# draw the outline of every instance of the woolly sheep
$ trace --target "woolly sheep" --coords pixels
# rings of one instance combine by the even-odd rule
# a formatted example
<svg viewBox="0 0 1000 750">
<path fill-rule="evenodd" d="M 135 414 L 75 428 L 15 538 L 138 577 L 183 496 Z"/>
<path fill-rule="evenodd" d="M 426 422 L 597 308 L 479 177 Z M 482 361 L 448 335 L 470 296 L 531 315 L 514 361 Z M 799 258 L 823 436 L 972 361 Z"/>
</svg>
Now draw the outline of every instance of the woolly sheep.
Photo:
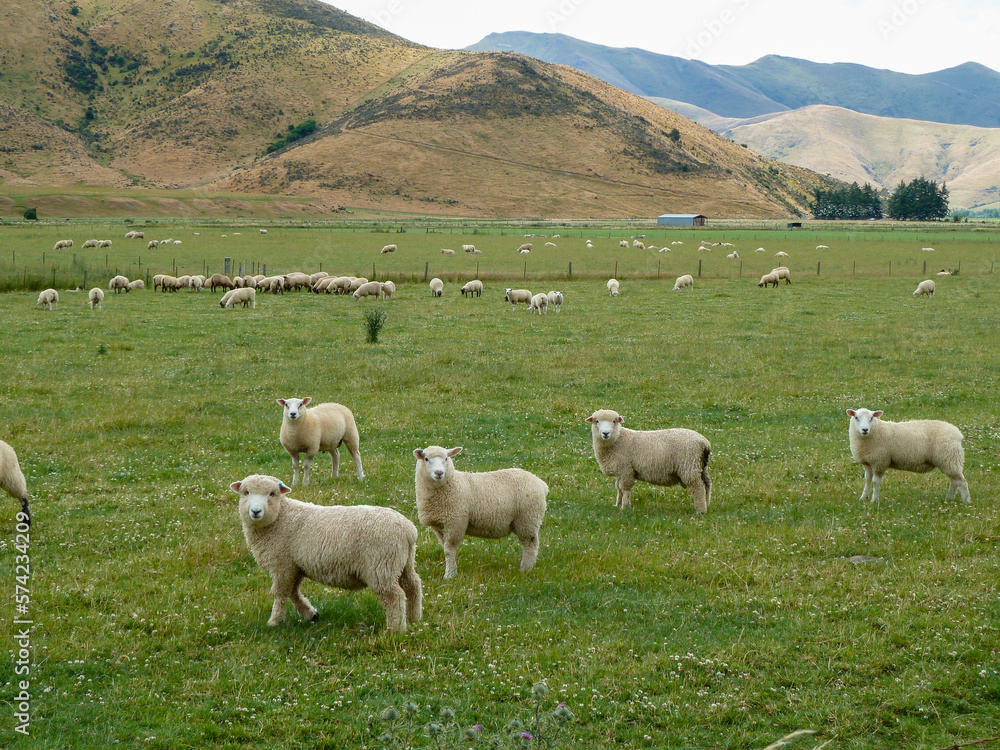
<svg viewBox="0 0 1000 750">
<path fill-rule="evenodd" d="M 690 288 L 693 292 L 694 281 L 692 275 L 686 274 L 677 278 L 674 285 L 673 290 L 679 290 L 685 288 Z"/>
<path fill-rule="evenodd" d="M 199 275 L 196 275 L 191 277 L 190 287 L 196 292 L 200 292 L 203 288 L 204 284 L 204 278 Z"/>
<path fill-rule="evenodd" d="M 141 290 L 145 288 L 144 280 L 140 279 L 137 279 L 129 282 L 129 290 Z"/>
<path fill-rule="evenodd" d="M 666 252 L 672 252 L 672 249 L 668 247 L 664 246 L 657 251 L 661 253 Z"/>
<path fill-rule="evenodd" d="M 271 277 L 266 277 L 263 281 L 258 282 L 258 286 L 262 288 L 266 287 L 270 293 L 275 294 L 284 293 L 284 278 L 281 276 L 275 276 Z"/>
<path fill-rule="evenodd" d="M 523 303 L 530 306 L 532 295 L 530 291 L 525 289 L 516 289 L 506 288 L 504 300 L 512 304 L 512 311 L 515 309 L 518 303 Z"/>
<path fill-rule="evenodd" d="M 180 287 L 184 288 L 188 288 L 190 286 L 191 278 L 193 278 L 189 275 L 181 275 L 183 276 L 177 277 Z M 241 284 L 237 286 L 241 286 Z"/>
<path fill-rule="evenodd" d="M 320 279 L 331 277 L 327 272 L 320 271 L 314 273 L 310 275 L 310 285 L 317 283 Z"/>
<path fill-rule="evenodd" d="M 856 410 L 848 409 L 846 413 L 850 416 L 849 436 L 852 458 L 865 469 L 865 482 L 860 500 L 864 502 L 871 488 L 873 502 L 878 502 L 881 479 L 885 471 L 890 468 L 922 473 L 938 468 L 950 479 L 946 500 L 951 501 L 958 490 L 964 503 L 970 502 L 968 486 L 963 474 L 964 457 L 963 436 L 959 429 L 948 422 L 937 420 L 916 420 L 897 423 L 881 420 L 882 412 L 861 408 Z"/>
<path fill-rule="evenodd" d="M 283 418 L 279 436 L 281 444 L 292 459 L 293 469 L 292 487 L 299 483 L 299 455 L 303 456 L 302 486 L 307 486 L 309 482 L 311 463 L 319 452 L 330 453 L 332 458 L 332 477 L 337 479 L 339 471 L 339 445 L 345 444 L 354 461 L 357 479 L 361 481 L 365 478 L 359 447 L 359 434 L 353 414 L 346 406 L 332 402 L 322 403 L 311 409 L 305 408 L 312 401 L 311 397 L 302 398 L 277 399 L 277 403 L 283 406 Z"/>
<path fill-rule="evenodd" d="M 944 269 L 936 273 L 937 276 L 942 277 L 951 276 L 952 274 L 948 270 Z"/>
<path fill-rule="evenodd" d="M 443 248 L 440 250 L 441 254 L 450 255 L 454 255 L 456 254 L 454 250 L 449 248 Z"/>
<path fill-rule="evenodd" d="M 150 240 L 147 244 L 147 249 L 153 249 L 157 248 L 159 244 L 159 240 Z"/>
<path fill-rule="evenodd" d="M 935 289 L 935 282 L 932 280 L 925 280 L 919 283 L 913 294 L 914 297 L 919 297 L 925 295 L 933 298 Z"/>
<path fill-rule="evenodd" d="M 266 228 L 263 228 L 259 230 L 259 233 L 262 235 L 267 235 L 268 231 Z"/>
<path fill-rule="evenodd" d="M 348 289 L 350 292 L 354 292 L 363 285 L 369 282 L 368 278 L 362 277 L 352 277 L 350 285 Z"/>
<path fill-rule="evenodd" d="M 829 247 L 821 244 L 816 246 L 816 250 L 822 250 L 829 249 Z"/>
<path fill-rule="evenodd" d="M 153 284 L 154 292 L 162 283 L 162 279 L 164 278 L 164 274 L 157 274 L 153 276 Z"/>
<path fill-rule="evenodd" d="M 783 266 L 779 266 L 779 267 L 772 269 L 771 273 L 776 274 L 779 280 L 784 280 L 787 284 L 791 284 L 790 276 L 790 272 L 788 268 Z"/>
<path fill-rule="evenodd" d="M 102 305 L 104 297 L 104 293 L 102 289 L 98 287 L 93 287 L 88 294 L 89 305 L 91 309 L 102 308 Z"/>
<path fill-rule="evenodd" d="M 539 314 L 547 313 L 547 309 L 548 299 L 546 293 L 540 293 L 533 295 L 528 305 L 528 309 L 529 313 L 533 314 L 537 312 Z"/>
<path fill-rule="evenodd" d="M 387 630 L 403 632 L 409 622 L 419 621 L 422 615 L 422 584 L 415 566 L 415 552 L 418 535 L 415 525 L 401 514 L 390 508 L 370 506 L 318 506 L 285 496 L 292 491 L 274 476 L 252 475 L 231 484 L 229 488 L 240 495 L 239 515 L 247 544 L 257 564 L 271 576 L 274 601 L 268 625 L 275 626 L 283 622 L 288 598 L 303 618 L 317 621 L 318 612 L 300 590 L 301 581 L 307 578 L 329 586 L 349 590 L 370 589 L 385 609 Z"/>
<path fill-rule="evenodd" d="M 623 509 L 629 507 L 632 486 L 636 480 L 662 486 L 679 484 L 688 489 L 693 498 L 696 513 L 705 514 L 711 498 L 711 481 L 707 470 L 711 449 L 709 441 L 697 431 L 681 428 L 650 431 L 635 431 L 623 427 L 623 418 L 614 410 L 597 410 L 585 421 L 591 424 L 593 451 L 601 471 L 606 475 L 616 477 L 616 507 Z"/>
<path fill-rule="evenodd" d="M 739 257 L 738 252 L 734 251 L 726 255 L 727 260 L 728 259 L 739 259 Z"/>
<path fill-rule="evenodd" d="M 181 287 L 180 279 L 169 275 L 163 275 L 160 282 L 160 288 L 161 292 L 169 291 L 174 292 L 178 291 Z"/>
<path fill-rule="evenodd" d="M 610 296 L 619 296 L 619 282 L 613 278 L 608 281 L 606 286 L 609 292 Z"/>
<path fill-rule="evenodd" d="M 55 308 L 54 307 L 58 305 L 59 298 L 58 293 L 55 289 L 49 288 L 41 292 L 36 303 L 36 307 L 43 305 L 45 305 L 49 311 Z"/>
<path fill-rule="evenodd" d="M 244 308 L 250 305 L 254 310 L 256 306 L 256 290 L 253 288 L 232 289 L 228 294 L 230 295 L 225 304 L 225 308 L 229 309 L 233 308 L 238 304 L 242 304 Z"/>
<path fill-rule="evenodd" d="M 712 252 L 712 249 L 703 245 L 699 247 L 697 251 L 700 252 Z"/>
<path fill-rule="evenodd" d="M 761 253 L 766 252 L 764 248 L 763 247 L 759 247 L 753 252 L 757 253 Z"/>
<path fill-rule="evenodd" d="M 462 295 L 471 297 L 476 296 L 482 296 L 483 286 L 482 281 L 476 279 L 468 282 L 462 287 L 460 291 Z"/>
<path fill-rule="evenodd" d="M 370 281 L 359 286 L 352 296 L 356 299 L 360 299 L 369 296 L 373 296 L 378 300 L 382 292 L 382 284 L 377 281 Z"/>
<path fill-rule="evenodd" d="M 219 301 L 219 307 L 226 308 L 229 301 L 232 296 L 236 290 L 228 290 Z"/>
<path fill-rule="evenodd" d="M 388 244 L 383 247 L 379 253 L 384 254 L 393 253 L 397 251 L 397 244 Z"/>
<path fill-rule="evenodd" d="M 84 242 L 81 249 L 94 248 L 99 246 L 99 241 L 95 239 L 91 239 Z"/>
<path fill-rule="evenodd" d="M 934 252 L 935 250 L 934 248 L 930 247 L 925 247 L 921 248 L 922 253 L 923 252 Z"/>
<path fill-rule="evenodd" d="M 628 248 L 629 244 L 627 240 L 623 239 L 619 241 L 619 247 Z"/>
<path fill-rule="evenodd" d="M 331 284 L 338 294 L 347 292 L 350 288 L 351 282 L 351 278 L 346 276 L 335 277 L 335 279 Z"/>
<path fill-rule="evenodd" d="M 432 295 L 438 297 L 442 296 L 443 292 L 443 281 L 436 277 L 431 279 L 429 283 L 429 287 Z"/>
<path fill-rule="evenodd" d="M 337 277 L 327 276 L 314 283 L 312 287 L 313 292 L 318 293 L 325 293 L 329 294 L 334 289 L 333 284 L 336 280 Z"/>
<path fill-rule="evenodd" d="M 257 288 L 257 281 L 255 277 L 250 275 L 246 275 L 242 277 L 243 286 L 246 288 Z M 193 283 L 196 277 L 191 277 L 191 286 L 193 286 Z"/>
<path fill-rule="evenodd" d="M 758 287 L 766 288 L 767 286 L 772 284 L 776 288 L 778 285 L 780 280 L 778 274 L 773 271 L 762 276 L 758 284 Z"/>
<path fill-rule="evenodd" d="M 384 300 L 389 300 L 395 292 L 396 288 L 394 282 L 390 280 L 382 283 L 382 292 Z"/>
<path fill-rule="evenodd" d="M 234 289 L 235 285 L 231 278 L 221 273 L 214 273 L 204 284 L 209 287 L 210 291 L 215 292 L 217 288 Z"/>
<path fill-rule="evenodd" d="M 562 292 L 557 290 L 549 291 L 547 295 L 548 308 L 552 308 L 556 312 L 561 312 L 561 306 L 564 300 L 564 296 Z"/>
<path fill-rule="evenodd" d="M 678 240 L 671 241 L 670 245 L 682 245 L 683 243 L 683 241 L 679 240 Z"/>
<path fill-rule="evenodd" d="M 546 242 L 544 246 L 546 247 L 550 247 L 554 248 L 557 247 L 556 243 L 550 242 Z"/>
<path fill-rule="evenodd" d="M 113 244 L 111 240 L 98 240 L 98 248 L 107 248 L 112 247 Z"/>
<path fill-rule="evenodd" d="M 779 251 L 775 253 L 775 257 L 780 257 L 784 258 L 789 257 L 788 253 L 787 253 L 783 251 Z"/>
<path fill-rule="evenodd" d="M 503 538 L 514 532 L 522 546 L 521 570 L 527 572 L 535 565 L 540 543 L 540 530 L 545 514 L 548 485 L 537 476 L 525 470 L 514 468 L 485 472 L 456 471 L 452 458 L 463 450 L 460 446 L 449 449 L 432 445 L 422 449 L 418 448 L 413 451 L 416 460 L 415 483 L 418 518 L 420 523 L 431 528 L 441 544 L 445 555 L 445 580 L 454 578 L 458 571 L 456 558 L 458 546 L 466 535 L 489 539 Z"/>
<path fill-rule="evenodd" d="M 638 240 L 634 240 L 632 243 L 632 247 L 638 249 L 645 249 L 645 244 Z"/>
<path fill-rule="evenodd" d="M 469 244 L 462 244 L 462 250 L 467 253 L 475 253 L 476 249 L 475 245 Z"/>
<path fill-rule="evenodd" d="M 293 290 L 311 287 L 312 282 L 310 276 L 301 272 L 294 272 L 284 275 L 285 289 Z"/>
<path fill-rule="evenodd" d="M 526 254 L 531 252 L 533 245 L 530 243 L 525 243 L 518 247 L 517 253 L 522 254 Z"/>
<path fill-rule="evenodd" d="M 62 240 L 56 242 L 53 248 L 54 251 L 61 249 L 72 248 L 74 244 L 72 238 L 67 240 Z"/>
<path fill-rule="evenodd" d="M 113 290 L 116 294 L 122 291 L 128 292 L 130 291 L 129 284 L 129 280 L 126 276 L 118 275 L 109 280 L 109 290 Z"/>
<path fill-rule="evenodd" d="M 20 500 L 22 509 L 17 518 L 18 522 L 22 522 L 29 526 L 31 522 L 29 506 L 29 499 L 25 477 L 19 465 L 17 456 L 13 448 L 7 443 L 0 439 L 0 487 L 14 498 Z"/>
</svg>

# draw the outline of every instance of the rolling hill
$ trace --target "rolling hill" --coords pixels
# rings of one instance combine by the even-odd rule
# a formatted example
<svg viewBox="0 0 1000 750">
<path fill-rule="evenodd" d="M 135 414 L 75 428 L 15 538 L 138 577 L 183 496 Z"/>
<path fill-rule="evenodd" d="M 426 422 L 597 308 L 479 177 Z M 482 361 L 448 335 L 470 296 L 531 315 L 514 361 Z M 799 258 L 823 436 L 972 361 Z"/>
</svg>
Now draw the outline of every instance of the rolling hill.
<svg viewBox="0 0 1000 750">
<path fill-rule="evenodd" d="M 111 192 L 180 190 L 204 194 L 284 195 L 325 211 L 340 207 L 430 214 L 529 217 L 651 216 L 664 211 L 690 211 L 729 216 L 787 216 L 802 211 L 813 187 L 829 182 L 825 177 L 759 156 L 670 111 L 578 71 L 513 54 L 434 50 L 416 45 L 315 0 L 79 0 L 72 5 L 54 0 L 8 0 L 0 11 L 0 192 L 11 194 L 49 188 L 71 195 L 93 188 Z M 59 211 L 73 212 L 63 200 Z"/>
</svg>

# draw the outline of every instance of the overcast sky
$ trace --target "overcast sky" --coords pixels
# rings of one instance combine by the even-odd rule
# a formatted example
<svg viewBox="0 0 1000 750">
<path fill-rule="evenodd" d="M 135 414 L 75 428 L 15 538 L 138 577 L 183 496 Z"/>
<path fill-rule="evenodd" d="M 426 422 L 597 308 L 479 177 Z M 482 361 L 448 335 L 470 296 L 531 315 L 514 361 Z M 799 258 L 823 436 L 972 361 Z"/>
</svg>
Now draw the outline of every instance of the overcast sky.
<svg viewBox="0 0 1000 750">
<path fill-rule="evenodd" d="M 769 53 L 823 62 L 851 62 L 909 73 L 926 73 L 974 60 L 1000 72 L 1000 3 L 992 0 L 712 0 L 680 2 L 673 0 L 417 0 L 323 0 L 414 42 L 440 48 L 464 48 L 492 32 L 520 30 L 564 34 L 611 47 L 634 47 L 715 64 L 745 64 Z"/>
</svg>

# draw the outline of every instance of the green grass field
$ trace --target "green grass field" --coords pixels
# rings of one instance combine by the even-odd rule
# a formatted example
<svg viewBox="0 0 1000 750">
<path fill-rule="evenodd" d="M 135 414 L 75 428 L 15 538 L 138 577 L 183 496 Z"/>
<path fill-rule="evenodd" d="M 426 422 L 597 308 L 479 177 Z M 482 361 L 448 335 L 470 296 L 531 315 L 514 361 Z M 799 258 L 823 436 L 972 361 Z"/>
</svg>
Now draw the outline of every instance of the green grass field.
<svg viewBox="0 0 1000 750">
<path fill-rule="evenodd" d="M 109 293 L 102 311 L 87 310 L 85 293 L 63 291 L 56 311 L 37 309 L 33 289 L 1 293 L 0 437 L 16 446 L 32 499 L 29 675 L 17 675 L 14 501 L 6 497 L 0 552 L 0 640 L 10 655 L 0 670 L 4 746 L 59 748 L 379 748 L 385 707 L 415 701 L 420 727 L 451 706 L 459 723 L 500 732 L 511 717 L 527 721 L 533 684 L 547 684 L 547 709 L 563 700 L 575 715 L 566 746 L 645 748 L 760 748 L 798 728 L 821 732 L 791 747 L 940 749 L 1000 735 L 1000 516 L 995 461 L 1000 454 L 998 276 L 990 273 L 1000 234 L 675 232 L 685 243 L 669 254 L 617 248 L 620 231 L 535 239 L 531 256 L 513 253 L 525 234 L 385 233 L 253 228 L 147 228 L 146 238 L 180 237 L 184 243 L 148 253 L 116 226 L 73 227 L 78 259 L 57 257 L 57 288 L 107 283 L 110 273 L 221 271 L 222 256 L 283 271 L 317 269 L 398 279 L 397 299 L 385 303 L 303 293 L 258 296 L 257 310 L 221 310 L 217 294 Z M 328 457 L 316 461 L 313 484 L 292 494 L 310 502 L 390 505 L 415 521 L 413 447 L 462 445 L 458 469 L 526 468 L 550 484 L 549 503 L 537 568 L 522 575 L 517 540 L 464 540 L 457 580 L 443 582 L 443 554 L 430 529 L 421 529 L 416 561 L 424 584 L 424 620 L 400 636 L 389 635 L 375 597 L 304 584 L 320 622 L 305 623 L 293 612 L 279 629 L 267 628 L 270 581 L 247 551 L 229 483 L 256 472 L 291 480 L 291 462 L 278 442 L 282 395 L 344 402 L 357 416 L 367 479 L 358 484 L 344 451 L 339 479 L 330 479 Z M 693 427 L 712 441 L 713 500 L 706 517 L 696 517 L 685 490 L 636 485 L 631 511 L 615 510 L 613 481 L 598 472 L 584 419 L 597 408 L 615 408 L 633 428 Z M 846 407 L 884 408 L 887 419 L 942 418 L 963 429 L 972 505 L 947 502 L 944 475 L 887 473 L 879 506 L 859 502 L 863 471 L 850 460 Z M 0 279 L 9 289 L 52 272 L 51 247 L 63 230 L 0 229 Z M 562 313 L 533 317 L 502 302 L 504 285 L 565 292 Z M 913 299 L 924 263 L 962 271 L 939 281 L 935 299 Z M 794 284 L 762 291 L 754 282 L 786 250 Z M 362 309 L 379 304 L 389 316 L 379 344 L 366 344 Z M 18 681 L 30 680 L 30 738 L 15 733 Z M 743 260 L 742 279 L 722 248 L 698 254 L 699 238 L 734 242 Z M 487 290 L 481 299 L 463 299 L 457 281 L 472 277 L 478 259 Z M 703 275 L 692 292 L 670 292 L 675 275 L 695 272 L 701 258 Z M 429 297 L 423 264 L 447 281 L 444 298 Z M 609 299 L 603 285 L 618 262 L 623 295 Z M 113 252 L 80 250 L 89 237 L 113 239 Z M 377 254 L 390 241 L 401 247 L 393 257 Z M 473 257 L 460 252 L 471 241 L 485 252 Z"/>
</svg>

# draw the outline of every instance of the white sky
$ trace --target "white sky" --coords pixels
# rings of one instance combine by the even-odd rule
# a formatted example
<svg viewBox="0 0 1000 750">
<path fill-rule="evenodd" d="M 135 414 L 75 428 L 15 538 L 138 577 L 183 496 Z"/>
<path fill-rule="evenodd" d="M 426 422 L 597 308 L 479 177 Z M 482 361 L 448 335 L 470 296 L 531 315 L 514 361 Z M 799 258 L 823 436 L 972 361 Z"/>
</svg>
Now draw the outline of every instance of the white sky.
<svg viewBox="0 0 1000 750">
<path fill-rule="evenodd" d="M 681 2 L 674 0 L 391 0 L 323 0 L 328 3 L 415 42 L 438 48 L 464 48 L 492 32 L 521 30 L 564 34 L 611 47 L 637 47 L 663 54 L 702 60 L 714 64 L 745 64 L 769 53 L 822 62 L 850 62 L 909 73 L 925 73 L 951 67 L 972 60 L 1000 72 L 1000 2 L 992 0 L 711 0 Z"/>
</svg>

